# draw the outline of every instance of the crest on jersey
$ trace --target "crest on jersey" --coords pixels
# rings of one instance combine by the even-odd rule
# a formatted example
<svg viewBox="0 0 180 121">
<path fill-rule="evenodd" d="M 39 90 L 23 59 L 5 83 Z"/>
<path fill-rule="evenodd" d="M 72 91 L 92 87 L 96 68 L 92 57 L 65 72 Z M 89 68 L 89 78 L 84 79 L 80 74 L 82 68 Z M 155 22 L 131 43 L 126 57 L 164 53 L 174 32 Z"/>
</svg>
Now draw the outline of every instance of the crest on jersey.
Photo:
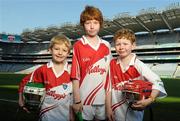
<svg viewBox="0 0 180 121">
<path fill-rule="evenodd" d="M 107 60 L 107 57 L 105 55 L 104 59 L 106 63 Z"/>
<path fill-rule="evenodd" d="M 64 83 L 63 85 L 63 89 L 66 90 L 68 86 L 68 85 Z"/>
</svg>

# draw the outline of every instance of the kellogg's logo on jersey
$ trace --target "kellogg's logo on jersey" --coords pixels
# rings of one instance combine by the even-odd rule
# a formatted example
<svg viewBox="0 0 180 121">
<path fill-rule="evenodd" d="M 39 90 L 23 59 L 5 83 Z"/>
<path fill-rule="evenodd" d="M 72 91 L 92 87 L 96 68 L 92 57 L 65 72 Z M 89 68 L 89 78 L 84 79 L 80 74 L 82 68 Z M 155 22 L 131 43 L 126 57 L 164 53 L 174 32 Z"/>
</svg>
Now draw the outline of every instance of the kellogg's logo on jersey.
<svg viewBox="0 0 180 121">
<path fill-rule="evenodd" d="M 56 91 L 49 91 L 47 92 L 46 93 L 46 94 L 53 97 L 53 98 L 58 100 L 63 99 L 67 96 L 66 95 L 65 93 L 61 94 L 57 94 Z"/>
<path fill-rule="evenodd" d="M 105 68 L 100 68 L 98 64 L 97 66 L 92 67 L 94 66 L 90 66 L 87 70 L 87 71 L 89 74 L 94 73 L 100 73 L 100 75 L 104 74 L 106 72 Z"/>
</svg>

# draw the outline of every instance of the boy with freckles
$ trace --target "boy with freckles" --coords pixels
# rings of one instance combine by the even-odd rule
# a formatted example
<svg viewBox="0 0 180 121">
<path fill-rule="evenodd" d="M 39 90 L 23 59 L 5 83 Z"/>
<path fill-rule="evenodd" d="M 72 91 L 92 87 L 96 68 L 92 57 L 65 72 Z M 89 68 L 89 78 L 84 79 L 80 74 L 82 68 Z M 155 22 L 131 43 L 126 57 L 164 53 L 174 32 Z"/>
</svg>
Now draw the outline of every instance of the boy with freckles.
<svg viewBox="0 0 180 121">
<path fill-rule="evenodd" d="M 75 112 L 75 113 L 80 112 L 82 112 L 82 116 L 84 120 L 86 120 L 90 121 L 94 120 L 98 121 L 107 119 L 106 118 L 105 111 L 105 105 L 106 93 L 110 89 L 110 85 L 108 75 L 109 64 L 111 56 L 110 45 L 107 41 L 101 39 L 98 35 L 99 32 L 103 25 L 103 17 L 101 12 L 98 8 L 91 6 L 86 6 L 84 11 L 81 13 L 80 20 L 80 24 L 83 26 L 85 33 L 74 45 L 73 48 L 72 67 L 71 74 L 71 78 L 73 82 L 73 91 L 74 101 L 73 108 Z"/>
<path fill-rule="evenodd" d="M 114 40 L 116 53 L 118 54 L 118 57 L 111 60 L 110 65 L 110 72 L 111 82 L 112 86 L 111 93 L 108 93 L 108 96 L 106 104 L 107 104 L 107 116 L 110 121 L 142 121 L 143 119 L 143 111 L 136 111 L 138 110 L 142 110 L 149 105 L 154 102 L 157 97 L 160 98 L 165 97 L 167 94 L 164 87 L 163 83 L 158 75 L 151 71 L 149 67 L 146 65 L 140 60 L 138 58 L 135 53 L 132 53 L 132 50 L 135 49 L 135 42 L 136 40 L 135 35 L 133 31 L 129 29 L 121 29 L 115 33 L 113 40 Z M 116 85 L 120 85 L 128 81 L 129 80 L 141 80 L 148 81 L 152 83 L 152 91 L 150 95 L 147 99 L 143 99 L 133 103 L 129 109 L 129 104 L 126 100 L 124 94 L 123 96 L 122 89 L 124 88 L 116 88 Z M 134 109 L 136 110 L 131 110 Z"/>
</svg>

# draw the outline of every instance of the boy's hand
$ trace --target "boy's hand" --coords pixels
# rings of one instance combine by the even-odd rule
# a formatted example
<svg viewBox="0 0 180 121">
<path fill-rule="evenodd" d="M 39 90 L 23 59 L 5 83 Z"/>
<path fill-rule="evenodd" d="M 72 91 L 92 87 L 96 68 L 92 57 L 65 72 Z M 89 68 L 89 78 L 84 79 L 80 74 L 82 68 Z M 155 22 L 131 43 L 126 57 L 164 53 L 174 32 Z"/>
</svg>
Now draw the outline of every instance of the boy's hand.
<svg viewBox="0 0 180 121">
<path fill-rule="evenodd" d="M 149 105 L 154 102 L 149 98 L 145 99 L 143 99 L 134 103 L 132 103 L 131 108 L 135 110 L 143 110 Z"/>
<path fill-rule="evenodd" d="M 30 111 L 24 106 L 19 107 L 27 113 L 30 113 Z"/>
<path fill-rule="evenodd" d="M 72 107 L 75 113 L 80 112 L 82 112 L 83 108 L 83 107 L 82 103 L 78 103 L 80 104 L 73 104 Z"/>
<path fill-rule="evenodd" d="M 30 113 L 30 111 L 25 107 L 24 98 L 22 94 L 19 94 L 19 101 L 18 99 L 19 106 L 20 108 L 28 113 Z"/>
<path fill-rule="evenodd" d="M 73 110 L 72 105 L 70 107 L 70 121 L 75 121 L 75 114 Z"/>
<path fill-rule="evenodd" d="M 108 121 L 115 121 L 113 112 L 111 108 L 106 108 L 107 110 L 107 115 Z"/>
</svg>

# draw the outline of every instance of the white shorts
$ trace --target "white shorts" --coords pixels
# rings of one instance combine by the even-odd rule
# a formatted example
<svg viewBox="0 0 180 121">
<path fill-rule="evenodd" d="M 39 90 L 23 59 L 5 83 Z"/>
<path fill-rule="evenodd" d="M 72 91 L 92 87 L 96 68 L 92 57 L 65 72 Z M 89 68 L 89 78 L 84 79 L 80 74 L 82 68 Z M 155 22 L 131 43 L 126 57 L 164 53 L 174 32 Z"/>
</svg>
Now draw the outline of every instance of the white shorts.
<svg viewBox="0 0 180 121">
<path fill-rule="evenodd" d="M 105 110 L 105 105 L 83 105 L 83 109 L 82 114 L 83 119 L 88 120 L 93 120 L 94 118 L 100 120 L 105 120 L 106 119 Z"/>
</svg>

